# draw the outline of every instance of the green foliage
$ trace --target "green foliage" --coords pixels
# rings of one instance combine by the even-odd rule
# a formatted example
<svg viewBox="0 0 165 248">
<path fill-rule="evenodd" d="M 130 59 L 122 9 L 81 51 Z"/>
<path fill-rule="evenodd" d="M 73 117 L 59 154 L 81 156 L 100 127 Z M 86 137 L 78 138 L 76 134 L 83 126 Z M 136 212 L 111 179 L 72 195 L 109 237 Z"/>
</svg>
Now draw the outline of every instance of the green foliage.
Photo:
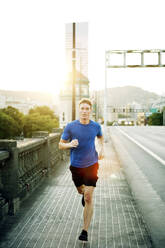
<svg viewBox="0 0 165 248">
<path fill-rule="evenodd" d="M 59 122 L 58 117 L 55 116 L 54 113 L 49 107 L 45 106 L 41 106 L 30 110 L 28 115 L 25 116 L 24 132 L 24 136 L 27 137 L 32 137 L 32 133 L 35 131 L 46 131 L 51 132 L 53 127 L 54 128 L 59 127 Z"/>
<path fill-rule="evenodd" d="M 15 127 L 17 126 L 17 124 L 14 119 L 5 113 L 1 110 L 0 111 L 0 139 L 9 139 L 13 137 L 13 136 L 17 131 Z"/>
<path fill-rule="evenodd" d="M 11 106 L 7 106 L 9 107 L 3 109 L 4 114 L 5 113 L 12 118 L 13 118 L 14 121 L 15 119 L 16 125 L 15 127 L 17 130 L 14 135 L 17 136 L 19 136 L 23 130 L 24 120 L 24 114 L 20 112 L 19 111 L 19 110 Z"/>
<path fill-rule="evenodd" d="M 9 107 L 2 109 L 0 109 L 0 138 L 3 139 L 7 139 L 14 138 L 21 135 L 21 134 L 23 130 L 24 136 L 25 137 L 32 137 L 32 132 L 35 131 L 46 131 L 51 132 L 53 127 L 54 128 L 59 127 L 59 122 L 58 118 L 50 108 L 46 106 L 41 106 L 30 110 L 28 115 L 26 115 L 22 114 L 19 110 L 10 106 Z"/>
<path fill-rule="evenodd" d="M 126 114 L 118 114 L 118 118 L 130 118 L 130 115 Z"/>
<path fill-rule="evenodd" d="M 150 116 L 149 116 L 148 120 L 148 124 L 151 125 L 163 125 L 163 113 L 154 113 Z"/>
<path fill-rule="evenodd" d="M 37 113 L 43 116 L 47 115 L 51 117 L 52 119 L 57 118 L 54 114 L 53 110 L 52 110 L 47 106 L 38 106 L 34 108 L 29 110 L 29 114 L 32 114 Z"/>
<path fill-rule="evenodd" d="M 17 109 L 10 106 L 7 106 L 9 107 L 0 110 L 0 138 L 5 139 L 9 138 L 13 138 L 17 136 L 20 136 L 22 132 L 23 128 L 23 117 L 24 117 L 22 113 L 20 113 Z"/>
<path fill-rule="evenodd" d="M 113 122 L 107 121 L 107 126 L 112 126 Z"/>
</svg>

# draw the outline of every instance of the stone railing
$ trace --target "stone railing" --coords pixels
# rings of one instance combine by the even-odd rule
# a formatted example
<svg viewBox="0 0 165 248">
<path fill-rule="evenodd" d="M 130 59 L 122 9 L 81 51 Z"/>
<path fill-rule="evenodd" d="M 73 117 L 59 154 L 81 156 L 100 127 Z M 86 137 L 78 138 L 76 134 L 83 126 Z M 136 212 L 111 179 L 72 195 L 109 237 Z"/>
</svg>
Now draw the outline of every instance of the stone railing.
<svg viewBox="0 0 165 248">
<path fill-rule="evenodd" d="M 32 139 L 25 139 L 20 141 L 10 140 L 0 140 L 0 221 L 7 214 L 12 215 L 19 209 L 20 203 L 23 199 L 27 198 L 40 183 L 55 170 L 57 164 L 63 160 L 68 160 L 68 151 L 59 150 L 58 145 L 60 137 L 60 133 L 55 133 L 49 134 L 49 136 L 47 132 L 35 132 Z"/>
<path fill-rule="evenodd" d="M 0 193 L 1 191 L 0 196 L 0 220 L 4 218 L 2 217 L 5 216 L 8 212 L 8 204 L 6 200 L 2 195 L 3 185 L 3 173 L 2 173 L 6 165 L 6 161 L 9 157 L 9 155 L 10 155 L 8 151 L 0 151 Z"/>
</svg>

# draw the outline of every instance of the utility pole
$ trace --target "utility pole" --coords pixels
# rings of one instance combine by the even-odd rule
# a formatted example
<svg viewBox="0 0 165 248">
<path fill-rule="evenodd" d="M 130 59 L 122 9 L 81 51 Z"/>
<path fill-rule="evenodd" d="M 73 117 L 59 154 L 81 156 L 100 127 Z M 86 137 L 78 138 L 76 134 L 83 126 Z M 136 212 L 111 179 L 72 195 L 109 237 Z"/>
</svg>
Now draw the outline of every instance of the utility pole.
<svg viewBox="0 0 165 248">
<path fill-rule="evenodd" d="M 80 56 L 80 71 L 79 84 L 79 98 L 81 101 L 82 93 L 81 85 L 82 83 L 82 71 L 81 73 L 82 69 L 82 65 L 81 62 L 82 64 L 81 58 L 81 54 Z"/>
<path fill-rule="evenodd" d="M 72 57 L 72 121 L 75 120 L 76 105 L 75 101 L 76 95 L 76 89 L 75 91 L 76 83 L 76 45 L 75 47 L 76 41 L 76 37 L 75 39 L 76 33 L 76 23 L 73 23 L 73 42 Z"/>
<path fill-rule="evenodd" d="M 105 81 L 104 96 L 104 141 L 106 144 L 108 140 L 107 135 L 107 61 L 106 50 L 105 53 Z"/>
</svg>

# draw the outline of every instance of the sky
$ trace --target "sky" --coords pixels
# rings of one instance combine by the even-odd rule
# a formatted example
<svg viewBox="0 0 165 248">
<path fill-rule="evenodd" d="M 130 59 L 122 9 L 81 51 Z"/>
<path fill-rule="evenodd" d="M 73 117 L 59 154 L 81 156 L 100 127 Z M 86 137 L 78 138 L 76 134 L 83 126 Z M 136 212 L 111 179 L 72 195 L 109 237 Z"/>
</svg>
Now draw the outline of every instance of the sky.
<svg viewBox="0 0 165 248">
<path fill-rule="evenodd" d="M 109 50 L 146 49 L 165 49 L 165 37 L 164 26 L 165 20 L 163 0 L 124 0 L 100 0 L 62 0 L 58 1 L 50 0 L 10 0 L 6 1 L 0 1 L 0 89 L 38 91 L 54 93 L 58 93 L 66 77 L 65 73 L 66 69 L 65 62 L 65 24 L 75 22 L 89 22 L 89 71 L 90 89 L 103 89 L 105 81 L 105 51 Z M 165 93 L 165 68 L 149 69 L 141 69 L 107 69 L 107 86 L 112 87 L 128 85 L 136 86 L 160 94 Z"/>
</svg>

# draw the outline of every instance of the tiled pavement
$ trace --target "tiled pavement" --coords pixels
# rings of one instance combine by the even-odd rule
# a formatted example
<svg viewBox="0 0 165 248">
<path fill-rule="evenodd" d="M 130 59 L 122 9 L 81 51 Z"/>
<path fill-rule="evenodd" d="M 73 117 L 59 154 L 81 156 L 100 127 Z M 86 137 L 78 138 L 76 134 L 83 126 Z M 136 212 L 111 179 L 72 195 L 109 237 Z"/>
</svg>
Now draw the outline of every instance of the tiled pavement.
<svg viewBox="0 0 165 248">
<path fill-rule="evenodd" d="M 142 217 L 138 210 L 127 183 L 111 142 L 108 142 L 105 147 L 106 156 L 104 160 L 100 161 L 99 178 L 94 196 L 94 205 L 95 209 L 91 225 L 89 231 L 89 241 L 85 243 L 78 241 L 78 236 L 82 228 L 82 223 L 83 217 L 82 212 L 83 208 L 81 204 L 81 196 L 77 192 L 72 182 L 70 172 L 68 168 L 69 163 L 61 165 L 56 169 L 56 174 L 35 191 L 32 196 L 23 203 L 19 212 L 14 216 L 8 218 L 0 230 L 1 239 L 0 240 L 0 247 L 5 248 L 81 248 L 85 247 L 90 248 L 147 248 L 152 247 L 149 234 L 148 233 Z"/>
</svg>

